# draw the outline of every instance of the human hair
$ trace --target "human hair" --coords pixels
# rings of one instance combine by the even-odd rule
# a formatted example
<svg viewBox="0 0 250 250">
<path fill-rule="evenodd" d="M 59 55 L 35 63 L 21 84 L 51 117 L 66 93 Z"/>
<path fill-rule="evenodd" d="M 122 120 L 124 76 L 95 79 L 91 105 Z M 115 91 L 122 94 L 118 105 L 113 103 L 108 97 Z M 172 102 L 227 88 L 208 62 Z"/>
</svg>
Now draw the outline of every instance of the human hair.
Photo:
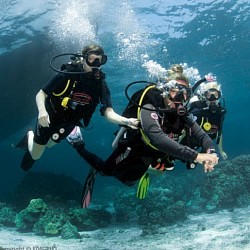
<svg viewBox="0 0 250 250">
<path fill-rule="evenodd" d="M 179 64 L 173 64 L 167 71 L 168 75 L 170 76 L 174 74 L 183 74 L 183 67 Z"/>
<path fill-rule="evenodd" d="M 90 44 L 92 45 L 85 46 L 82 50 L 82 55 L 85 56 L 90 52 L 95 52 L 99 54 L 104 54 L 104 52 L 103 48 L 98 45 L 94 44 Z"/>
<path fill-rule="evenodd" d="M 188 77 L 187 77 L 182 73 L 175 73 L 171 74 L 167 79 L 167 82 L 173 80 L 185 82 L 188 87 L 189 85 L 189 81 Z"/>
<path fill-rule="evenodd" d="M 200 84 L 199 88 L 197 92 L 199 95 L 204 96 L 206 91 L 208 91 L 210 89 L 214 89 L 216 90 L 222 94 L 221 84 L 220 84 L 217 82 L 215 81 L 211 81 L 213 82 L 209 82 Z"/>
</svg>

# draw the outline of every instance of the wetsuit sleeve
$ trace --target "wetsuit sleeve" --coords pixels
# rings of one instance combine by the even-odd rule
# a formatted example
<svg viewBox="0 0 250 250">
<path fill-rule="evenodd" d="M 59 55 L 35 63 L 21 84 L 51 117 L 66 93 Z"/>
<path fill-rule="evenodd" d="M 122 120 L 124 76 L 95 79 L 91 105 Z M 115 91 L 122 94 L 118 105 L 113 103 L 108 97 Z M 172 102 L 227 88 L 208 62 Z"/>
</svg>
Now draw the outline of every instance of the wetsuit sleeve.
<svg viewBox="0 0 250 250">
<path fill-rule="evenodd" d="M 219 129 L 216 141 L 216 144 L 219 144 L 220 142 L 221 137 L 222 133 L 223 125 L 226 112 L 226 109 L 225 108 L 221 108 L 220 111 L 220 122 Z"/>
<path fill-rule="evenodd" d="M 198 141 L 198 145 L 200 145 L 202 146 L 203 152 L 207 152 L 209 148 L 210 149 L 215 149 L 212 139 L 207 134 L 198 124 L 199 123 L 195 122 L 194 123 L 191 128 L 191 136 L 196 138 Z"/>
<path fill-rule="evenodd" d="M 103 80 L 102 85 L 102 92 L 101 105 L 100 112 L 103 117 L 104 115 L 107 107 L 108 108 L 113 108 L 112 103 L 110 90 L 105 80 Z"/>
<path fill-rule="evenodd" d="M 162 152 L 168 155 L 170 155 L 176 158 L 187 161 L 194 161 L 196 158 L 198 154 L 196 151 L 186 146 L 180 144 L 167 136 L 162 130 L 159 123 L 159 118 L 157 114 L 157 112 L 145 110 L 146 109 L 142 109 L 140 119 L 142 128 L 144 132 L 150 141 L 150 143 Z M 155 109 L 153 105 L 149 104 L 144 105 L 146 108 Z"/>
</svg>

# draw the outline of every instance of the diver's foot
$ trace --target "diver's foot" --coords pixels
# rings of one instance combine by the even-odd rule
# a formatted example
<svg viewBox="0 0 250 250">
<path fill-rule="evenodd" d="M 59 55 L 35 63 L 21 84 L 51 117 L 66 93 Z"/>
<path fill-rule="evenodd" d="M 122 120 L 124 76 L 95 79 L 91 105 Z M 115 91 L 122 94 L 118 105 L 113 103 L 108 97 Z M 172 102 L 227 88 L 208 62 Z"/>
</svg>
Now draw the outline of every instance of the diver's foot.
<svg viewBox="0 0 250 250">
<path fill-rule="evenodd" d="M 32 168 L 33 165 L 35 161 L 31 156 L 29 152 L 30 151 L 26 151 L 21 162 L 21 168 L 25 171 L 27 171 Z"/>
<path fill-rule="evenodd" d="M 83 140 L 82 134 L 80 129 L 77 125 L 72 131 L 66 138 L 69 143 L 74 146 L 74 145 L 78 145 L 81 144 L 85 145 L 84 141 Z"/>
</svg>

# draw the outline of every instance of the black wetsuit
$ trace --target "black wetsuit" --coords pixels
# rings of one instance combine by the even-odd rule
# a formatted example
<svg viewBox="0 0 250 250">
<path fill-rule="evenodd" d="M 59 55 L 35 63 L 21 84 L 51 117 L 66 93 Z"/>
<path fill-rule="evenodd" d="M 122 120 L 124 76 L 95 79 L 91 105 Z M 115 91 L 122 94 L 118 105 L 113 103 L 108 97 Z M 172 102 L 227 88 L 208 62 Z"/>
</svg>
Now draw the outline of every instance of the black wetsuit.
<svg viewBox="0 0 250 250">
<path fill-rule="evenodd" d="M 105 80 L 105 76 L 102 72 L 102 77 L 97 79 L 95 75 L 91 72 L 83 74 L 66 74 L 60 73 L 53 77 L 42 89 L 47 95 L 45 102 L 46 109 L 49 115 L 50 120 L 50 124 L 49 128 L 40 126 L 37 122 L 34 138 L 35 142 L 41 145 L 47 144 L 48 140 L 51 138 L 57 143 L 68 136 L 75 126 L 82 126 L 80 121 L 83 121 L 83 126 L 87 127 L 94 112 L 98 104 L 100 103 L 101 107 L 100 111 L 103 116 L 107 107 L 112 107 L 110 92 Z M 68 100 L 69 101 L 62 104 L 63 100 Z"/>
<path fill-rule="evenodd" d="M 187 116 L 180 116 L 175 113 L 167 112 L 152 111 L 141 109 L 140 118 L 142 128 L 153 146 L 157 148 L 156 150 L 143 141 L 141 131 L 127 128 L 120 138 L 117 148 L 112 153 L 104 162 L 103 160 L 80 145 L 76 147 L 80 155 L 94 168 L 106 175 L 115 177 L 127 185 L 133 185 L 136 181 L 140 179 L 147 170 L 150 164 L 154 165 L 159 158 L 165 159 L 163 158 L 167 155 L 174 158 L 192 162 L 196 159 L 198 152 L 186 146 L 179 144 L 177 141 L 179 137 L 184 129 L 192 136 L 197 138 L 204 148 L 205 150 L 214 148 L 212 141 L 209 137 L 199 126 L 199 125 Z M 156 89 L 150 89 L 143 99 L 142 105 L 147 108 L 154 109 L 165 108 L 162 96 L 160 91 Z M 136 118 L 137 107 L 130 102 L 123 114 L 124 116 Z M 139 92 L 141 95 L 143 91 Z"/>
<path fill-rule="evenodd" d="M 216 141 L 217 144 L 219 144 L 221 133 L 222 135 L 222 130 L 224 119 L 226 113 L 226 109 L 219 103 L 218 106 L 214 105 L 213 104 L 212 108 L 208 106 L 205 100 L 201 100 L 199 101 L 193 102 L 190 106 L 189 112 L 193 114 L 193 115 L 197 117 L 197 122 L 205 131 L 210 137 L 211 139 Z M 202 146 L 194 139 L 191 140 L 192 147 L 197 147 Z M 209 130 L 206 130 L 204 126 L 207 122 L 208 123 L 212 126 Z"/>
</svg>

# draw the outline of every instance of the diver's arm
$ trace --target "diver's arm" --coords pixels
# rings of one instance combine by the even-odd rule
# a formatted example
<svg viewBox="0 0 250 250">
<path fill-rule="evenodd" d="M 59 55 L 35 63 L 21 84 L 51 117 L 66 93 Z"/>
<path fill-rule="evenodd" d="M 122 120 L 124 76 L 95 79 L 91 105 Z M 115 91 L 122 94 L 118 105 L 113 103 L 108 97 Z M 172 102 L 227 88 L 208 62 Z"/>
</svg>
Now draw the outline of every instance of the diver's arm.
<svg viewBox="0 0 250 250">
<path fill-rule="evenodd" d="M 218 158 L 216 154 L 204 153 L 199 153 L 189 147 L 182 145 L 170 138 L 162 131 L 159 121 L 157 113 L 153 111 L 149 111 L 142 108 L 140 117 L 141 121 L 141 125 L 144 132 L 147 136 L 151 144 L 161 151 L 168 155 L 170 155 L 176 158 L 191 162 L 195 161 L 199 163 L 204 165 L 204 172 L 212 171 L 214 167 L 218 162 Z M 150 109 L 154 109 L 154 105 L 148 104 L 144 106 Z"/>
<path fill-rule="evenodd" d="M 219 152 L 221 156 L 225 161 L 228 157 L 227 154 L 223 151 L 222 140 L 222 134 L 221 134 L 218 146 L 218 147 Z"/>
<path fill-rule="evenodd" d="M 109 122 L 122 125 L 128 126 L 134 129 L 137 129 L 138 127 L 139 121 L 135 118 L 128 118 L 121 116 L 118 114 L 114 112 L 113 108 L 109 107 L 107 108 L 106 109 L 104 115 L 107 119 Z"/>
<path fill-rule="evenodd" d="M 159 123 L 159 118 L 156 112 L 147 110 L 145 109 L 141 109 L 140 118 L 141 124 L 143 131 L 148 138 L 151 144 L 159 150 L 163 152 L 176 158 L 191 162 L 195 160 L 198 154 L 196 151 L 186 146 L 180 144 L 167 136 L 163 131 Z M 149 104 L 147 104 L 143 106 L 150 109 L 155 109 L 153 105 Z"/>
<path fill-rule="evenodd" d="M 45 107 L 45 100 L 47 96 L 47 95 L 42 89 L 37 93 L 36 98 L 36 103 L 38 110 L 38 120 L 39 124 L 43 127 L 49 127 L 50 121 L 49 116 Z"/>
</svg>

